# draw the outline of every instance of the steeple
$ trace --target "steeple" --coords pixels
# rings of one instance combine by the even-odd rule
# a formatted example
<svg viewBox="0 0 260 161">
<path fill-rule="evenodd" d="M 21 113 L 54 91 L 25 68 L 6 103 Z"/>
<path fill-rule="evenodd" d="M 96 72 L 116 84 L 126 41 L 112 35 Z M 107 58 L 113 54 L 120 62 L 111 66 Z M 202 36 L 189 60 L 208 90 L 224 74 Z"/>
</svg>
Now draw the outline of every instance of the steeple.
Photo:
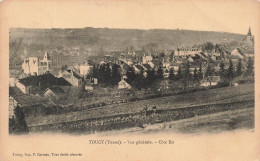
<svg viewBox="0 0 260 161">
<path fill-rule="evenodd" d="M 252 36 L 250 26 L 247 34 L 247 36 Z"/>
<path fill-rule="evenodd" d="M 242 41 L 247 44 L 252 46 L 253 44 L 254 46 L 254 37 L 251 32 L 251 29 L 250 26 L 247 34 L 243 39 Z"/>
<path fill-rule="evenodd" d="M 50 61 L 51 59 L 48 53 L 49 52 L 45 52 L 43 60 L 44 59 L 46 61 Z"/>
</svg>

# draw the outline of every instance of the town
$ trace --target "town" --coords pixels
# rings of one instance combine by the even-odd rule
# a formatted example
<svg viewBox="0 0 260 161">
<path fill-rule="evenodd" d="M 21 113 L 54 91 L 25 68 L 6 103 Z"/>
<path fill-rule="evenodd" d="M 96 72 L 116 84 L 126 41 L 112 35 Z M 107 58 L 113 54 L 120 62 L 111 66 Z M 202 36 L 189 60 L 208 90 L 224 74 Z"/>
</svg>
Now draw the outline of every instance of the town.
<svg viewBox="0 0 260 161">
<path fill-rule="evenodd" d="M 237 97 L 235 91 L 254 89 L 254 38 L 249 27 L 248 33 L 238 42 L 228 42 L 216 43 L 208 42 L 187 46 L 177 46 L 172 49 L 160 50 L 153 46 L 137 49 L 131 45 L 124 50 L 120 51 L 102 52 L 102 47 L 99 54 L 85 57 L 86 52 L 81 49 L 63 48 L 40 53 L 41 56 L 33 56 L 25 57 L 21 63 L 10 70 L 9 87 L 9 133 L 17 133 L 27 131 L 52 131 L 63 132 L 80 131 L 92 133 L 96 131 L 102 131 L 126 128 L 136 126 L 143 128 L 146 124 L 176 120 L 195 116 L 196 110 L 189 110 L 185 116 L 183 110 L 178 117 L 167 110 L 195 105 L 202 107 L 207 104 L 216 102 L 217 112 L 223 111 L 218 103 L 226 103 L 224 108 L 231 109 L 237 104 L 230 105 L 230 100 L 225 102 L 225 98 L 230 96 L 223 92 L 233 92 L 234 102 L 241 101 L 248 101 L 243 106 L 251 105 L 254 98 L 253 91 L 246 91 Z M 203 111 L 208 114 L 213 111 Z M 181 99 L 175 99 L 178 95 Z M 18 120 L 20 126 L 16 126 Z"/>
</svg>

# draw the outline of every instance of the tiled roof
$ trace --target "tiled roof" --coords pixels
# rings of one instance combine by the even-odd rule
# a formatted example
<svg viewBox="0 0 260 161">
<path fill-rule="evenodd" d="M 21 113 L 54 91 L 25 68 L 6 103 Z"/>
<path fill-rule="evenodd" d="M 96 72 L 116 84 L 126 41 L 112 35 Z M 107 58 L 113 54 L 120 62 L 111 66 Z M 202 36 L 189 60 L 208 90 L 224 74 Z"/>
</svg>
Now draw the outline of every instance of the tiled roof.
<svg viewBox="0 0 260 161">
<path fill-rule="evenodd" d="M 236 48 L 239 53 L 241 56 L 245 57 L 245 56 L 241 49 L 240 48 Z"/>
<path fill-rule="evenodd" d="M 24 94 L 22 95 L 18 95 L 10 96 L 16 101 L 23 107 L 29 106 L 42 105 L 49 106 L 47 105 L 52 105 L 50 101 L 47 99 L 41 97 L 28 94 Z"/>
<path fill-rule="evenodd" d="M 158 66 L 162 64 L 159 60 L 153 59 L 151 62 L 156 66 Z"/>
<path fill-rule="evenodd" d="M 51 88 L 47 88 L 44 93 L 48 90 L 50 90 L 56 94 L 60 94 L 65 92 L 59 87 L 49 87 Z"/>
<path fill-rule="evenodd" d="M 37 86 L 41 85 L 43 87 L 49 87 L 55 85 L 68 86 L 72 85 L 63 78 L 57 78 L 53 75 L 49 73 L 47 74 L 36 76 L 32 76 L 21 79 L 19 79 L 19 82 L 26 86 Z"/>
<path fill-rule="evenodd" d="M 71 85 L 68 81 L 61 77 L 62 78 L 57 78 L 57 82 L 54 84 L 52 85 L 61 86 L 71 86 Z"/>
<path fill-rule="evenodd" d="M 23 95 L 24 94 L 20 89 L 15 86 L 16 87 L 9 87 L 9 96 L 19 95 Z"/>
<path fill-rule="evenodd" d="M 151 66 L 148 64 L 143 64 L 144 67 L 149 70 L 150 68 L 151 70 Z"/>
<path fill-rule="evenodd" d="M 135 67 L 139 70 L 143 70 L 143 67 L 140 65 L 135 65 Z"/>
<path fill-rule="evenodd" d="M 76 72 L 72 71 L 73 76 L 78 79 L 82 79 Z"/>
<path fill-rule="evenodd" d="M 122 68 L 125 70 L 129 70 L 127 69 L 131 67 L 125 63 L 123 63 Z"/>
</svg>

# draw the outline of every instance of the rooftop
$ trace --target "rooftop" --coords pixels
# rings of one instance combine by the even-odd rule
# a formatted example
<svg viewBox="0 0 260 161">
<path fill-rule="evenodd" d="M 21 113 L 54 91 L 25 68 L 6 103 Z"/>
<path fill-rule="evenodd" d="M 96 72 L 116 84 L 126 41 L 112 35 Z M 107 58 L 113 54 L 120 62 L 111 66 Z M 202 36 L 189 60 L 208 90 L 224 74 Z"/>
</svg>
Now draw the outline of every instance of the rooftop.
<svg viewBox="0 0 260 161">
<path fill-rule="evenodd" d="M 19 82 L 26 86 L 41 86 L 41 88 L 45 88 L 45 89 L 54 85 L 61 86 L 68 86 L 72 85 L 63 78 L 57 78 L 53 75 L 49 73 L 47 74 L 36 76 L 32 76 L 20 79 L 19 78 Z"/>
</svg>

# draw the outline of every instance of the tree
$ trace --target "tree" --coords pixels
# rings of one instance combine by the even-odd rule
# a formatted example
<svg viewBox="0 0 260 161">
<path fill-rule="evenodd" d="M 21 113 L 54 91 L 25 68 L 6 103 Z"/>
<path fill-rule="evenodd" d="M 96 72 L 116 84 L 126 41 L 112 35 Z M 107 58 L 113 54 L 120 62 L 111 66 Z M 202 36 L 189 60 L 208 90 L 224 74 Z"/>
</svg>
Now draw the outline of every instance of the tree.
<svg viewBox="0 0 260 161">
<path fill-rule="evenodd" d="M 105 67 L 106 69 L 105 64 L 103 64 L 99 66 L 99 70 L 98 71 L 99 75 L 99 79 L 100 81 L 98 82 L 103 83 L 105 80 Z"/>
<path fill-rule="evenodd" d="M 238 64 L 237 62 L 236 74 L 234 74 L 238 77 L 242 75 L 242 63 L 240 58 Z"/>
<path fill-rule="evenodd" d="M 63 65 L 61 70 L 64 71 L 68 69 L 68 67 L 65 63 L 65 65 Z"/>
<path fill-rule="evenodd" d="M 159 58 L 161 58 L 165 57 L 165 53 L 163 52 L 162 51 L 159 55 Z"/>
<path fill-rule="evenodd" d="M 153 68 L 152 69 L 147 71 L 147 79 L 149 86 L 153 84 L 155 82 L 156 78 L 155 72 Z"/>
<path fill-rule="evenodd" d="M 140 72 L 134 80 L 132 84 L 134 88 L 139 89 L 137 90 L 141 90 L 143 88 L 147 87 L 147 82 L 145 77 L 144 79 L 143 70 L 140 71 Z"/>
<path fill-rule="evenodd" d="M 204 50 L 209 51 L 207 52 L 212 52 L 214 48 L 214 44 L 210 42 L 206 42 L 204 45 Z"/>
<path fill-rule="evenodd" d="M 175 78 L 174 72 L 174 68 L 171 68 L 169 72 L 169 80 L 173 81 Z"/>
<path fill-rule="evenodd" d="M 198 79 L 199 81 L 203 79 L 202 66 L 201 62 L 200 65 L 198 73 Z"/>
<path fill-rule="evenodd" d="M 216 44 L 215 46 L 215 50 L 219 50 L 220 48 L 219 44 Z"/>
<path fill-rule="evenodd" d="M 162 67 L 163 66 L 159 66 L 159 67 L 156 73 L 157 79 L 163 79 L 164 77 L 163 73 L 164 74 Z"/>
<path fill-rule="evenodd" d="M 190 65 L 188 61 L 184 66 L 184 70 L 182 80 L 184 88 L 185 90 L 188 86 L 189 89 L 190 79 L 191 81 Z"/>
<path fill-rule="evenodd" d="M 182 79 L 182 72 L 180 67 L 179 66 L 178 71 L 176 76 L 176 80 L 178 80 Z"/>
<path fill-rule="evenodd" d="M 210 66 L 211 65 L 208 65 L 205 72 L 205 76 L 207 79 L 211 76 L 213 75 L 213 71 Z"/>
<path fill-rule="evenodd" d="M 29 129 L 27 125 L 25 120 L 25 116 L 23 111 L 21 107 L 17 106 L 14 109 L 14 118 L 12 119 L 10 119 L 9 126 L 9 132 L 12 133 L 21 134 L 28 133 L 29 131 Z"/>
<path fill-rule="evenodd" d="M 117 85 L 120 80 L 121 80 L 121 76 L 118 69 L 120 67 L 116 64 L 113 64 L 112 66 L 111 81 L 112 86 L 113 85 Z"/>
<path fill-rule="evenodd" d="M 129 67 L 126 72 L 127 80 L 126 80 L 129 84 L 133 84 L 132 83 L 136 77 L 135 71 L 133 67 Z"/>
<path fill-rule="evenodd" d="M 213 75 L 213 71 L 210 66 L 211 65 L 208 65 L 205 72 L 205 77 L 208 79 L 206 80 L 210 82 L 210 87 L 211 85 L 211 81 L 210 77 Z"/>
<path fill-rule="evenodd" d="M 227 73 L 227 77 L 231 87 L 232 83 L 232 82 L 234 78 L 235 72 L 234 73 L 234 68 L 232 60 L 230 58 L 229 63 L 229 65 Z"/>
<path fill-rule="evenodd" d="M 253 74 L 254 64 L 254 63 L 251 57 L 249 57 L 247 64 L 245 76 L 251 76 Z"/>
<path fill-rule="evenodd" d="M 172 51 L 170 55 L 170 62 L 173 62 L 174 55 L 174 51 Z"/>
<path fill-rule="evenodd" d="M 99 77 L 99 70 L 97 65 L 93 65 L 92 76 L 92 77 L 97 78 Z"/>
<path fill-rule="evenodd" d="M 193 76 L 193 80 L 194 82 L 198 82 L 199 80 L 199 78 L 197 72 L 198 72 L 196 67 L 195 67 Z"/>
<path fill-rule="evenodd" d="M 226 77 L 226 74 L 225 65 L 222 61 L 219 66 L 220 70 L 219 68 L 219 75 L 221 80 L 224 81 L 225 81 Z"/>
<path fill-rule="evenodd" d="M 112 74 L 111 71 L 110 65 L 107 63 L 105 66 L 104 78 L 103 83 L 108 84 L 112 83 L 111 82 L 111 77 L 112 79 L 111 74 Z"/>
</svg>

